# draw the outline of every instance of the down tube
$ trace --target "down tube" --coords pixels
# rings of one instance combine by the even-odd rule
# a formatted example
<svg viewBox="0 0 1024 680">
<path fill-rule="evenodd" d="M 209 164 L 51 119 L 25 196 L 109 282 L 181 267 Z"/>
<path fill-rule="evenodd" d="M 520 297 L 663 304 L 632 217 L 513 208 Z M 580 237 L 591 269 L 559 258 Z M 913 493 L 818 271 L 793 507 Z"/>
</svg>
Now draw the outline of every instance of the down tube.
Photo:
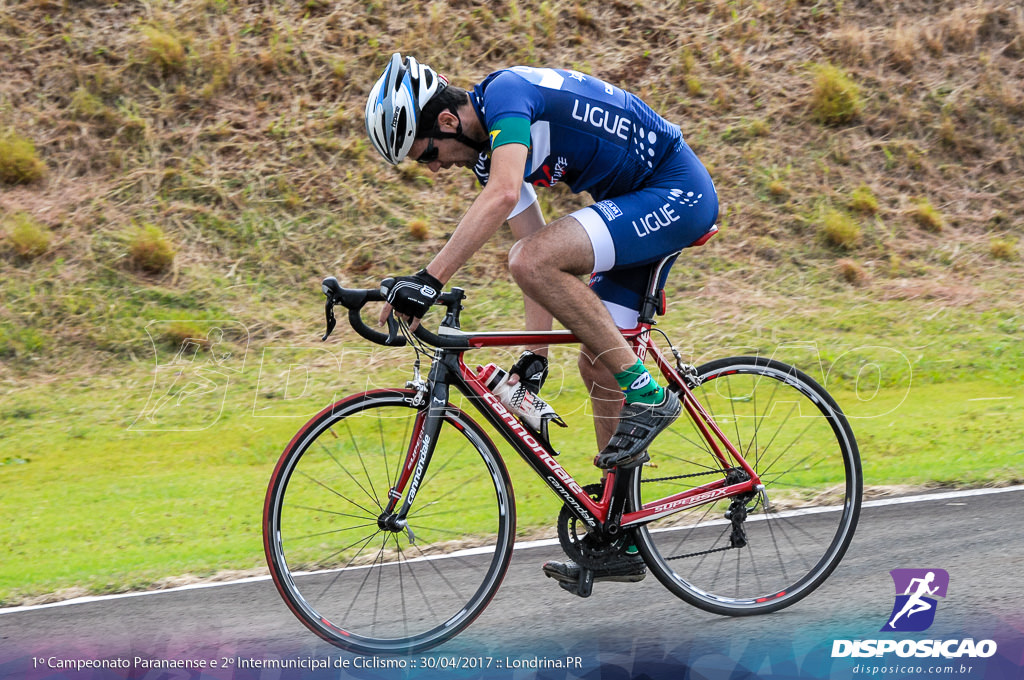
<svg viewBox="0 0 1024 680">
<path fill-rule="evenodd" d="M 578 518 L 592 528 L 600 526 L 606 519 L 607 507 L 594 503 L 584 489 L 556 459 L 554 451 L 546 441 L 533 435 L 469 370 L 460 357 L 459 362 L 460 374 L 453 377 L 453 384 L 474 403 L 478 410 L 547 484 L 561 500 L 573 509 Z"/>
</svg>

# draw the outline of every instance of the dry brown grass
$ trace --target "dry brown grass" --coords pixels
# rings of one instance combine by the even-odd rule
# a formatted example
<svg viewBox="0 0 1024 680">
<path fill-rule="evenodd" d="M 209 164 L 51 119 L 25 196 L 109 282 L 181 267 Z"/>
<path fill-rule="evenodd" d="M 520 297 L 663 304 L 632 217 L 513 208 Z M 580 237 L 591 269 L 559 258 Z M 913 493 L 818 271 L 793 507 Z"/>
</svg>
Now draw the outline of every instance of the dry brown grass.
<svg viewBox="0 0 1024 680">
<path fill-rule="evenodd" d="M 33 182 L 0 192 L 0 210 L 27 212 L 60 236 L 57 247 L 69 276 L 115 294 L 138 285 L 136 267 L 117 267 L 133 224 L 160 224 L 177 252 L 153 271 L 174 271 L 174 288 L 184 300 L 193 291 L 211 291 L 210 306 L 279 329 L 272 305 L 252 306 L 218 276 L 297 292 L 274 304 L 299 304 L 301 290 L 329 271 L 366 286 L 382 275 L 419 267 L 446 238 L 477 189 L 465 174 L 430 175 L 417 168 L 393 169 L 379 160 L 366 141 L 361 117 L 366 93 L 392 51 L 414 54 L 464 85 L 509 64 L 562 65 L 603 76 L 641 95 L 668 118 L 682 125 L 686 139 L 713 171 L 722 203 L 722 237 L 692 257 L 696 272 L 725 251 L 731 266 L 752 268 L 766 276 L 788 276 L 782 251 L 830 272 L 836 254 L 819 237 L 821 204 L 844 206 L 863 225 L 882 224 L 889 239 L 841 237 L 835 246 L 855 248 L 857 260 L 900 263 L 870 270 L 875 279 L 953 266 L 936 254 L 949 239 L 971 244 L 977 260 L 958 259 L 958 275 L 1020 280 L 1022 261 L 991 252 L 992 215 L 1000 215 L 999 238 L 1017 244 L 1024 226 L 1024 8 L 999 0 L 880 3 L 778 3 L 714 0 L 690 3 L 684 13 L 668 0 L 399 2 L 236 3 L 207 0 L 65 3 L 12 0 L 0 6 L 0 52 L 11 65 L 0 82 L 0 131 L 15 130 L 34 145 Z M 846 106 L 816 117 L 807 103 L 815 96 L 815 64 L 832 64 L 857 89 L 834 88 Z M 502 234 L 473 260 L 466 277 L 503 277 L 509 237 Z M 0 296 L 14 324 L 34 324 L 31 303 L 11 285 Z M 587 198 L 554 189 L 541 200 L 550 218 L 586 203 Z M 941 208 L 937 229 L 922 221 L 914 200 L 922 195 Z M 69 337 L 95 337 L 96 328 L 68 328 Z M 35 263 L 4 276 L 32 278 Z"/>
<path fill-rule="evenodd" d="M 921 37 L 917 31 L 901 23 L 894 27 L 888 37 L 889 43 L 889 58 L 893 66 L 904 72 L 910 72 L 921 59 Z"/>
<path fill-rule="evenodd" d="M 871 276 L 863 265 L 851 259 L 844 258 L 837 261 L 836 265 L 839 277 L 844 281 L 855 286 L 863 286 L 868 284 L 871 280 Z"/>
</svg>

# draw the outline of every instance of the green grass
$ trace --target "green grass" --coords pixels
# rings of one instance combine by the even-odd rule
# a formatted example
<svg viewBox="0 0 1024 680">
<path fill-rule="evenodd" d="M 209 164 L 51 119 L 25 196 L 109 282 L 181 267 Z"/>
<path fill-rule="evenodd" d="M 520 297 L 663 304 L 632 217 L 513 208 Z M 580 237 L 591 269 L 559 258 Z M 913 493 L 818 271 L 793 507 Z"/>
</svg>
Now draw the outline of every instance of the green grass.
<svg viewBox="0 0 1024 680">
<path fill-rule="evenodd" d="M 158 354 L 129 371 L 7 390 L 0 398 L 0 510 L 6 518 L 0 537 L 13 556 L 0 564 L 0 602 L 11 604 L 30 596 L 78 586 L 93 592 L 123 591 L 184 574 L 210 576 L 222 570 L 263 568 L 260 524 L 264 492 L 278 455 L 301 424 L 333 399 L 357 390 L 403 384 L 410 368 L 410 351 L 368 348 L 339 328 L 344 344 L 309 342 L 292 346 L 196 345 L 193 354 L 176 355 L 170 344 L 151 345 Z M 867 486 L 913 485 L 970 486 L 1024 482 L 1024 453 L 1018 437 L 1024 426 L 1019 386 L 1024 378 L 1024 317 L 1011 313 L 950 310 L 926 318 L 927 303 L 853 305 L 841 296 L 808 310 L 761 311 L 762 326 L 751 330 L 715 320 L 708 310 L 679 306 L 664 325 L 687 358 L 701 361 L 728 354 L 759 353 L 797 364 L 829 388 L 850 417 L 860 444 Z M 546 393 L 572 428 L 553 435 L 563 465 L 584 483 L 599 479 L 591 464 L 593 438 L 587 401 L 575 372 L 575 347 L 553 348 L 553 371 Z M 503 445 L 516 491 L 520 535 L 551 534 L 560 501 Z M 499 290 L 493 299 L 510 316 L 518 302 L 514 294 Z M 510 361 L 511 353 L 479 352 L 478 363 Z M 197 321 L 198 336 L 208 337 L 210 328 Z"/>
<path fill-rule="evenodd" d="M 842 69 L 830 64 L 820 64 L 814 66 L 815 79 L 811 103 L 814 116 L 823 123 L 829 125 L 841 125 L 857 119 L 863 107 L 859 88 Z"/>
<path fill-rule="evenodd" d="M 45 163 L 39 158 L 35 145 L 32 141 L 13 131 L 6 131 L 0 134 L 0 184 L 7 184 L 14 185 L 34 182 L 44 176 L 46 169 Z"/>
<path fill-rule="evenodd" d="M 341 327 L 328 345 L 315 341 L 322 322 L 317 282 L 330 273 L 357 287 L 421 267 L 443 245 L 477 189 L 469 175 L 389 167 L 374 154 L 361 120 L 366 94 L 390 51 L 374 12 L 350 0 L 288 12 L 256 12 L 245 4 L 188 0 L 107 7 L 15 0 L 0 7 L 0 39 L 16 64 L 0 86 L 0 233 L 0 510 L 5 518 L 0 540 L 15 556 L 0 563 L 0 602 L 77 586 L 99 593 L 145 586 L 165 577 L 262 566 L 259 526 L 263 492 L 275 459 L 294 431 L 326 402 L 360 388 L 402 384 L 409 374 L 409 353 L 372 350 Z M 869 8 L 853 3 L 730 3 L 621 31 L 625 6 L 526 1 L 509 5 L 450 7 L 413 1 L 387 28 L 402 47 L 465 86 L 510 63 L 574 67 L 633 90 L 683 129 L 686 140 L 708 166 L 721 195 L 721 236 L 679 259 L 670 282 L 671 313 L 663 323 L 688 359 L 760 352 L 797 363 L 825 382 L 855 419 L 870 484 L 978 484 L 1022 479 L 1019 393 L 1024 372 L 1021 166 L 1019 37 L 1002 6 L 977 5 L 951 19 L 923 1 Z M 501 231 L 460 273 L 456 283 L 470 289 L 470 328 L 517 326 L 522 305 L 504 266 L 512 238 Z M 553 400 L 575 429 L 559 435 L 566 467 L 590 473 L 590 416 L 577 381 Z M 512 458 L 522 534 L 550 529 L 560 501 Z M 546 217 L 555 218 L 590 202 L 561 188 L 538 196 Z M 822 238 L 823 207 L 832 207 L 852 222 Z M 425 17 L 452 33 L 443 46 L 422 30 Z M 574 355 L 560 348 L 555 369 L 575 374 Z M 901 56 L 873 48 L 899 40 Z M 613 35 L 616 49 L 594 48 Z M 141 240 L 138 225 L 158 225 Z"/>
</svg>

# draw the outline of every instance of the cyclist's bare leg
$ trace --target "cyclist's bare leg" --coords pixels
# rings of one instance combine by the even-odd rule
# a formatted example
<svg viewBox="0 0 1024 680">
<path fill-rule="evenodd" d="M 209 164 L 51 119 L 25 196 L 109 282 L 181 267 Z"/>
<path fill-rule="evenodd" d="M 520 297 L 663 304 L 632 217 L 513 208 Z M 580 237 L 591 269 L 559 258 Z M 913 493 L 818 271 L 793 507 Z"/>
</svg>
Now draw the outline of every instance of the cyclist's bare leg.
<svg viewBox="0 0 1024 680">
<path fill-rule="evenodd" d="M 594 255 L 589 236 L 578 221 L 570 216 L 557 220 L 541 230 L 517 242 L 510 253 L 509 264 L 511 274 L 524 293 L 541 304 L 580 339 L 586 349 L 579 362 L 584 380 L 594 396 L 595 426 L 598 443 L 603 447 L 612 436 L 622 404 L 621 393 L 613 375 L 634 365 L 637 358 L 598 296 L 579 277 L 593 272 Z M 578 594 L 579 577 L 589 573 L 594 580 L 616 580 L 637 581 L 644 578 L 646 570 L 640 557 L 623 555 L 611 560 L 607 568 L 591 572 L 572 562 L 551 561 L 544 565 L 545 574 L 559 581 L 563 588 Z M 610 390 L 617 395 L 614 401 L 607 399 Z"/>
<path fill-rule="evenodd" d="M 581 224 L 574 217 L 566 216 L 551 223 L 541 230 L 517 242 L 510 252 L 509 265 L 513 278 L 527 296 L 539 303 L 594 352 L 603 366 L 611 373 L 619 373 L 636 363 L 636 357 L 599 298 L 579 277 L 590 274 L 593 269 L 594 255 L 590 239 Z"/>
<path fill-rule="evenodd" d="M 516 240 L 526 238 L 544 227 L 543 217 L 538 203 L 534 203 L 521 213 L 508 220 L 509 227 Z M 552 329 L 552 315 L 539 303 L 524 294 L 525 329 L 529 331 L 547 331 Z M 534 345 L 525 348 L 545 356 L 548 356 L 548 345 Z M 512 377 L 517 380 L 517 375 Z"/>
<path fill-rule="evenodd" d="M 591 399 L 597 443 L 597 450 L 604 450 L 615 430 L 622 405 L 622 392 L 613 376 L 605 366 L 596 360 L 591 352 L 585 347 L 581 347 L 581 352 L 578 362 L 580 373 Z"/>
</svg>

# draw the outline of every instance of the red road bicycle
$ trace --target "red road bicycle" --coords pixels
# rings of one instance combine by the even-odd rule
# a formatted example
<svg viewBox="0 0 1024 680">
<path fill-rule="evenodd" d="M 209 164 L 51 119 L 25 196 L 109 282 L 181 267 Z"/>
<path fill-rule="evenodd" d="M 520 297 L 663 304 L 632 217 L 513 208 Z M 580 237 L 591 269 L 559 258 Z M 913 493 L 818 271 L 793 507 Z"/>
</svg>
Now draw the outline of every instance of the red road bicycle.
<svg viewBox="0 0 1024 680">
<path fill-rule="evenodd" d="M 404 389 L 377 389 L 345 397 L 314 416 L 287 445 L 273 473 L 266 496 L 263 523 L 265 552 L 275 585 L 292 612 L 317 635 L 340 648 L 359 653 L 413 653 L 438 645 L 460 632 L 482 612 L 500 585 L 512 556 L 516 526 L 516 507 L 509 475 L 497 447 L 478 423 L 450 400 L 455 387 L 564 502 L 556 526 L 565 553 L 582 566 L 578 595 L 590 595 L 591 568 L 635 543 L 650 571 L 675 595 L 702 609 L 727 616 L 769 613 L 795 603 L 818 587 L 838 565 L 851 541 L 858 519 L 863 482 L 857 444 L 846 418 L 832 397 L 808 375 L 779 361 L 755 356 L 723 358 L 700 366 L 685 365 L 673 346 L 670 359 L 651 339 L 655 316 L 664 307 L 656 270 L 652 276 L 637 327 L 623 332 L 639 356 L 654 365 L 682 401 L 684 414 L 649 447 L 650 461 L 639 467 L 611 470 L 600 483 L 581 484 L 559 461 L 550 441 L 513 416 L 464 363 L 465 352 L 480 348 L 579 342 L 570 332 L 465 332 L 459 327 L 465 293 L 456 287 L 439 298 L 447 313 L 436 335 L 421 326 L 413 333 L 392 318 L 387 334 L 368 328 L 359 314 L 367 303 L 383 300 L 379 290 L 343 289 L 333 277 L 323 280 L 329 335 L 335 324 L 333 306 L 345 306 L 351 326 L 365 339 L 388 346 L 414 345 L 417 350 L 414 377 Z M 419 355 L 433 357 L 428 378 L 419 377 Z"/>
</svg>

